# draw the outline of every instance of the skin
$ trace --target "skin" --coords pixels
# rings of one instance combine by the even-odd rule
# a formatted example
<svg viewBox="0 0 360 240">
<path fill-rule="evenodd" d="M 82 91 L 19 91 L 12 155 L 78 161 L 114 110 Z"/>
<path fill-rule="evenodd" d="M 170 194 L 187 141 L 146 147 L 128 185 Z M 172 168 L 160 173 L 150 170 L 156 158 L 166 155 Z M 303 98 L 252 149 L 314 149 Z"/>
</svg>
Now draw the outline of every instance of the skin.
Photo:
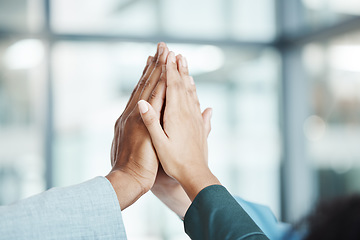
<svg viewBox="0 0 360 240">
<path fill-rule="evenodd" d="M 219 180 L 212 174 L 207 164 L 207 146 L 208 126 L 204 122 L 196 92 L 196 88 L 191 77 L 188 74 L 188 70 L 186 60 L 181 56 L 176 59 L 174 53 L 170 52 L 167 58 L 165 78 L 166 78 L 166 100 L 162 126 L 157 114 L 156 107 L 151 102 L 143 101 L 138 101 L 139 110 L 144 123 L 148 130 L 162 167 L 165 173 L 177 181 L 185 191 L 191 202 L 201 190 L 208 186 L 216 184 L 220 184 Z"/>
<path fill-rule="evenodd" d="M 135 104 L 140 100 L 147 100 L 152 106 L 154 113 L 152 117 L 159 122 L 167 89 L 167 71 L 166 64 L 169 51 L 165 43 L 159 43 L 157 51 L 154 57 L 149 57 L 147 63 L 140 80 L 134 90 L 124 111 L 115 124 L 115 128 L 111 154 L 112 171 L 106 176 L 111 183 L 117 195 L 121 209 L 123 210 L 132 204 L 145 193 L 150 189 L 164 203 L 182 219 L 191 203 L 191 201 L 183 188 L 176 179 L 167 175 L 159 162 L 148 131 L 143 122 L 139 113 L 139 109 Z M 175 60 L 181 68 L 182 73 L 186 74 L 186 82 L 194 83 L 192 77 L 188 76 L 188 72 L 186 59 L 179 54 Z M 211 130 L 210 123 L 212 109 L 207 109 L 201 114 L 207 138 Z"/>
<path fill-rule="evenodd" d="M 191 201 L 182 187 L 179 182 L 172 178 L 167 175 L 164 170 L 160 163 L 158 172 L 154 186 L 151 190 L 162 202 L 174 212 L 182 219 L 183 219 L 187 210 L 191 204 Z M 202 114 L 202 117 L 207 135 L 208 136 L 211 130 L 211 121 L 212 109 L 207 108 Z M 188 66 L 186 58 L 181 55 L 177 55 L 176 60 L 178 66 L 184 66 L 181 68 L 184 73 L 188 75 Z M 191 79 L 187 79 L 193 84 L 195 83 L 191 76 L 187 76 Z M 165 82 L 166 80 L 166 74 L 163 75 Z"/>
<path fill-rule="evenodd" d="M 115 124 L 114 137 L 112 145 L 111 156 L 112 170 L 106 177 L 112 185 L 117 195 L 121 209 L 123 210 L 132 204 L 145 193 L 151 189 L 155 181 L 159 165 L 149 134 L 141 118 L 138 110 L 137 103 L 140 99 L 145 99 L 151 103 L 154 107 L 154 114 L 159 118 L 164 99 L 165 84 L 159 85 L 159 80 L 169 51 L 165 43 L 159 43 L 155 57 L 149 57 L 145 68 L 138 84 L 135 88 L 124 111 Z M 155 86 L 159 86 L 156 91 Z"/>
</svg>

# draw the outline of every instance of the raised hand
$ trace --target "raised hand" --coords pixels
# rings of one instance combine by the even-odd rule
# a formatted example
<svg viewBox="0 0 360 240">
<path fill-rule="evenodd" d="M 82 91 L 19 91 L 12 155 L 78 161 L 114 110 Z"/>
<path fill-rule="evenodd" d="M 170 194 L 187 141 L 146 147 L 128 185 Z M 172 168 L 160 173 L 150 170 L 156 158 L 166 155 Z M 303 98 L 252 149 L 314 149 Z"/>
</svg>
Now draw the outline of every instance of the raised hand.
<svg viewBox="0 0 360 240">
<path fill-rule="evenodd" d="M 166 105 L 163 118 L 163 129 L 157 117 L 157 112 L 154 105 L 145 101 L 138 101 L 139 109 L 144 122 L 149 132 L 162 166 L 166 174 L 175 179 L 180 183 L 191 200 L 204 188 L 210 185 L 216 184 L 220 184 L 216 177 L 212 174 L 207 165 L 207 136 L 210 130 L 210 121 L 204 121 L 201 113 L 198 99 L 196 93 L 196 88 L 191 77 L 188 74 L 186 60 L 181 57 L 177 62 L 173 52 L 170 52 L 167 59 L 166 70 Z M 205 115 L 210 114 L 211 109 L 206 109 Z"/>
<path fill-rule="evenodd" d="M 166 85 L 164 81 L 159 81 L 162 72 L 162 68 L 165 66 L 167 57 L 169 51 L 165 43 L 158 43 L 157 52 L 154 57 L 149 57 L 141 78 L 134 90 L 124 111 L 116 122 L 111 153 L 111 158 L 112 170 L 107 176 L 116 191 L 120 205 L 122 210 L 129 206 L 150 189 L 153 185 L 157 174 L 158 166 L 158 160 L 149 135 L 148 131 L 143 123 L 137 106 L 137 102 L 142 99 L 149 101 L 153 106 L 154 113 L 153 117 L 160 119 L 160 113 L 164 102 Z"/>
<path fill-rule="evenodd" d="M 152 187 L 151 191 L 165 204 L 182 219 L 184 218 L 186 212 L 191 204 L 190 200 L 186 193 L 179 183 L 173 178 L 169 177 L 164 171 L 161 165 L 159 165 L 159 169 L 157 175 L 154 186 Z M 210 132 L 210 121 L 212 110 L 207 108 L 202 114 L 202 116 L 207 134 L 207 136 Z M 178 66 L 182 66 L 181 71 L 188 75 L 188 66 L 186 58 L 180 55 L 176 55 L 176 59 Z M 190 82 L 194 84 L 193 79 L 190 79 Z M 189 78 L 193 78 L 190 75 Z"/>
</svg>

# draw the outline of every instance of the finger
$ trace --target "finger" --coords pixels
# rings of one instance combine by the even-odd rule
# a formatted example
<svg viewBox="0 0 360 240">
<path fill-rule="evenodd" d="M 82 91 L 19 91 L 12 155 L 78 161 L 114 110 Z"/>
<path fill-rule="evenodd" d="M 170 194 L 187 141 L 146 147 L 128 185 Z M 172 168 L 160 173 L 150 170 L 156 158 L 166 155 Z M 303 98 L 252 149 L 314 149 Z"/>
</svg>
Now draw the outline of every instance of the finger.
<svg viewBox="0 0 360 240">
<path fill-rule="evenodd" d="M 160 45 L 161 47 L 161 43 L 160 42 L 157 46 L 157 50 L 155 56 L 151 58 L 151 60 L 149 63 L 149 65 L 146 70 L 142 77 L 140 79 L 136 87 L 135 88 L 134 93 L 130 99 L 125 111 L 127 113 L 132 112 L 135 106 L 135 105 L 138 101 L 146 83 L 153 70 L 155 67 L 157 58 L 158 58 L 159 53 L 161 50 Z"/>
<path fill-rule="evenodd" d="M 147 60 L 147 62 L 146 66 L 143 71 L 142 76 L 143 77 L 146 73 L 148 68 L 149 68 L 151 61 L 152 63 L 153 57 L 151 56 L 149 56 Z"/>
<path fill-rule="evenodd" d="M 189 76 L 189 78 L 190 84 L 195 86 L 195 84 L 194 80 L 192 76 Z"/>
<path fill-rule="evenodd" d="M 168 103 L 170 107 L 173 103 L 179 103 L 183 102 L 186 96 L 186 93 L 184 84 L 182 80 L 178 71 L 178 67 L 176 61 L 175 54 L 172 52 L 170 52 L 167 59 L 166 70 L 166 102 L 168 106 Z"/>
<path fill-rule="evenodd" d="M 210 108 L 208 108 L 204 110 L 202 114 L 203 121 L 204 123 L 206 136 L 208 136 L 210 134 L 211 128 L 211 122 L 212 114 L 213 110 Z"/>
<path fill-rule="evenodd" d="M 192 92 L 192 88 L 194 84 L 193 80 L 194 79 L 189 76 L 188 64 L 186 58 L 180 54 L 176 56 L 176 58 L 178 66 L 178 70 L 186 88 L 190 93 Z"/>
<path fill-rule="evenodd" d="M 197 91 L 196 86 L 194 80 L 192 76 L 189 76 L 189 81 L 190 85 L 189 88 L 191 88 L 187 91 L 191 96 L 191 101 L 193 106 L 195 106 L 195 108 L 199 111 L 201 111 L 200 107 L 200 103 L 197 95 Z"/>
<path fill-rule="evenodd" d="M 189 78 L 189 87 L 191 91 L 189 92 L 193 94 L 192 95 L 194 101 L 198 101 L 197 91 L 196 86 L 194 80 L 192 76 L 187 77 Z"/>
<path fill-rule="evenodd" d="M 153 60 L 153 57 L 151 56 L 149 56 L 147 60 L 146 66 L 145 67 L 143 71 L 143 73 L 139 81 L 132 92 L 132 93 L 126 106 L 125 109 L 129 108 L 128 107 L 131 103 L 134 97 L 137 93 L 139 90 L 139 85 L 143 78 L 145 74 L 148 70 Z"/>
<path fill-rule="evenodd" d="M 153 107 L 157 115 L 160 116 L 160 114 L 164 104 L 166 93 L 166 74 L 165 72 L 161 74 L 160 79 L 157 84 L 155 88 L 151 94 L 148 101 Z"/>
<path fill-rule="evenodd" d="M 173 51 L 169 52 L 166 64 L 167 83 L 167 87 L 168 86 L 179 84 L 181 83 L 180 75 L 178 71 L 178 68 L 175 55 Z"/>
<path fill-rule="evenodd" d="M 160 124 L 160 120 L 152 106 L 146 101 L 141 99 L 138 103 L 138 107 L 139 111 L 144 123 L 148 130 L 155 148 L 157 148 L 163 146 L 167 140 L 167 137 L 164 132 Z"/>
<path fill-rule="evenodd" d="M 187 59 L 185 57 L 180 54 L 176 56 L 177 61 L 178 65 L 178 70 L 181 76 L 183 77 L 187 77 L 189 74 Z"/>
<path fill-rule="evenodd" d="M 160 47 L 163 46 L 164 43 L 161 42 L 157 44 L 157 50 L 154 57 L 153 56 L 149 65 L 149 67 L 145 73 L 142 78 L 143 79 L 144 79 L 146 83 L 147 78 L 148 79 L 156 65 L 156 60 L 157 62 L 158 57 L 161 53 L 162 50 L 163 52 L 163 48 Z"/>
<path fill-rule="evenodd" d="M 140 99 L 147 100 L 148 100 L 156 85 L 160 78 L 160 76 L 162 72 L 162 67 L 165 66 L 169 50 L 168 49 L 165 43 L 160 43 L 159 48 L 160 48 L 158 58 L 156 61 L 156 64 L 154 69 L 146 83 L 142 93 L 141 94 Z"/>
</svg>

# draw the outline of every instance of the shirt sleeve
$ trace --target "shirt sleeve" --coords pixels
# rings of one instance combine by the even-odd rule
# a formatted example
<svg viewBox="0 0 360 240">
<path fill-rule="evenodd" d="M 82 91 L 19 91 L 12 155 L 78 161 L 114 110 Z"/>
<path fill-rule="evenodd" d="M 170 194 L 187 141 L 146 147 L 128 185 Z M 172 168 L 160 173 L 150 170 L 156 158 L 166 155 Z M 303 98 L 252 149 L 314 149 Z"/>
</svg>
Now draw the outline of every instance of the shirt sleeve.
<svg viewBox="0 0 360 240">
<path fill-rule="evenodd" d="M 14 204 L 0 207 L 0 239 L 60 239 L 64 240 L 77 239 L 118 239 L 122 240 L 126 239 L 125 229 L 123 224 L 120 206 L 115 192 L 110 182 L 105 177 L 98 177 L 80 184 L 63 188 L 54 188 L 35 196 L 20 201 Z"/>
<path fill-rule="evenodd" d="M 204 239 L 210 240 L 215 239 L 230 240 L 263 240 L 268 239 L 261 229 L 259 228 L 246 212 L 222 185 L 212 185 L 202 190 L 196 197 L 185 215 L 184 222 L 185 231 L 191 239 L 199 240 Z"/>
<path fill-rule="evenodd" d="M 280 240 L 284 239 L 289 240 L 299 240 L 304 238 L 304 234 L 293 228 L 290 224 L 279 222 L 270 209 L 266 206 L 246 201 L 239 197 L 235 196 L 234 198 L 247 213 L 251 218 L 267 236 L 270 240 Z"/>
</svg>

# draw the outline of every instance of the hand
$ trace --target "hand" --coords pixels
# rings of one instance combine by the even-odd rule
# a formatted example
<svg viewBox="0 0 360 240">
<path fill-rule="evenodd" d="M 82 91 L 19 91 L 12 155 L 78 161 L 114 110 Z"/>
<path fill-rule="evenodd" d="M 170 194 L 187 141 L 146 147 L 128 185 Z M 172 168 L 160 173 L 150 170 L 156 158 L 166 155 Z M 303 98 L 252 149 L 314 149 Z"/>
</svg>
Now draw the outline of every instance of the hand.
<svg viewBox="0 0 360 240">
<path fill-rule="evenodd" d="M 206 126 L 203 120 L 198 99 L 196 93 L 196 89 L 192 79 L 188 74 L 187 64 L 185 59 L 180 57 L 181 61 L 176 62 L 175 54 L 171 51 L 168 56 L 166 67 L 166 105 L 163 118 L 163 129 L 160 122 L 156 117 L 156 112 L 153 106 L 145 101 L 138 101 L 139 109 L 144 122 L 149 131 L 153 143 L 162 166 L 167 175 L 177 180 L 182 186 L 191 200 L 205 187 L 214 184 L 220 184 L 216 177 L 212 174 L 207 165 L 207 137 L 210 126 Z"/>
<path fill-rule="evenodd" d="M 186 193 L 179 183 L 173 178 L 169 177 L 164 171 L 160 163 L 159 167 L 155 182 L 151 190 L 156 196 L 174 212 L 182 219 L 183 219 L 188 209 L 191 204 L 190 200 Z M 207 137 L 209 135 L 211 128 L 210 120 L 212 111 L 210 109 L 206 109 L 202 114 L 202 116 L 207 133 Z M 187 68 L 187 62 L 185 56 L 182 60 L 182 56 L 180 55 L 176 56 L 176 58 L 178 65 L 182 64 L 180 61 L 184 61 L 185 68 Z M 193 79 L 190 80 L 193 82 Z"/>
<path fill-rule="evenodd" d="M 165 82 L 159 82 L 163 66 L 165 66 L 168 53 L 168 47 L 163 43 L 159 43 L 157 51 L 154 57 L 149 57 L 141 78 L 138 84 L 134 90 L 124 111 L 115 124 L 115 130 L 111 153 L 111 159 L 112 169 L 107 177 L 115 189 L 122 210 L 129 206 L 150 189 L 154 183 L 158 168 L 158 160 L 149 135 L 148 131 L 142 121 L 136 104 L 141 99 L 148 100 L 154 107 L 154 116 L 159 120 L 165 96 Z"/>
</svg>

